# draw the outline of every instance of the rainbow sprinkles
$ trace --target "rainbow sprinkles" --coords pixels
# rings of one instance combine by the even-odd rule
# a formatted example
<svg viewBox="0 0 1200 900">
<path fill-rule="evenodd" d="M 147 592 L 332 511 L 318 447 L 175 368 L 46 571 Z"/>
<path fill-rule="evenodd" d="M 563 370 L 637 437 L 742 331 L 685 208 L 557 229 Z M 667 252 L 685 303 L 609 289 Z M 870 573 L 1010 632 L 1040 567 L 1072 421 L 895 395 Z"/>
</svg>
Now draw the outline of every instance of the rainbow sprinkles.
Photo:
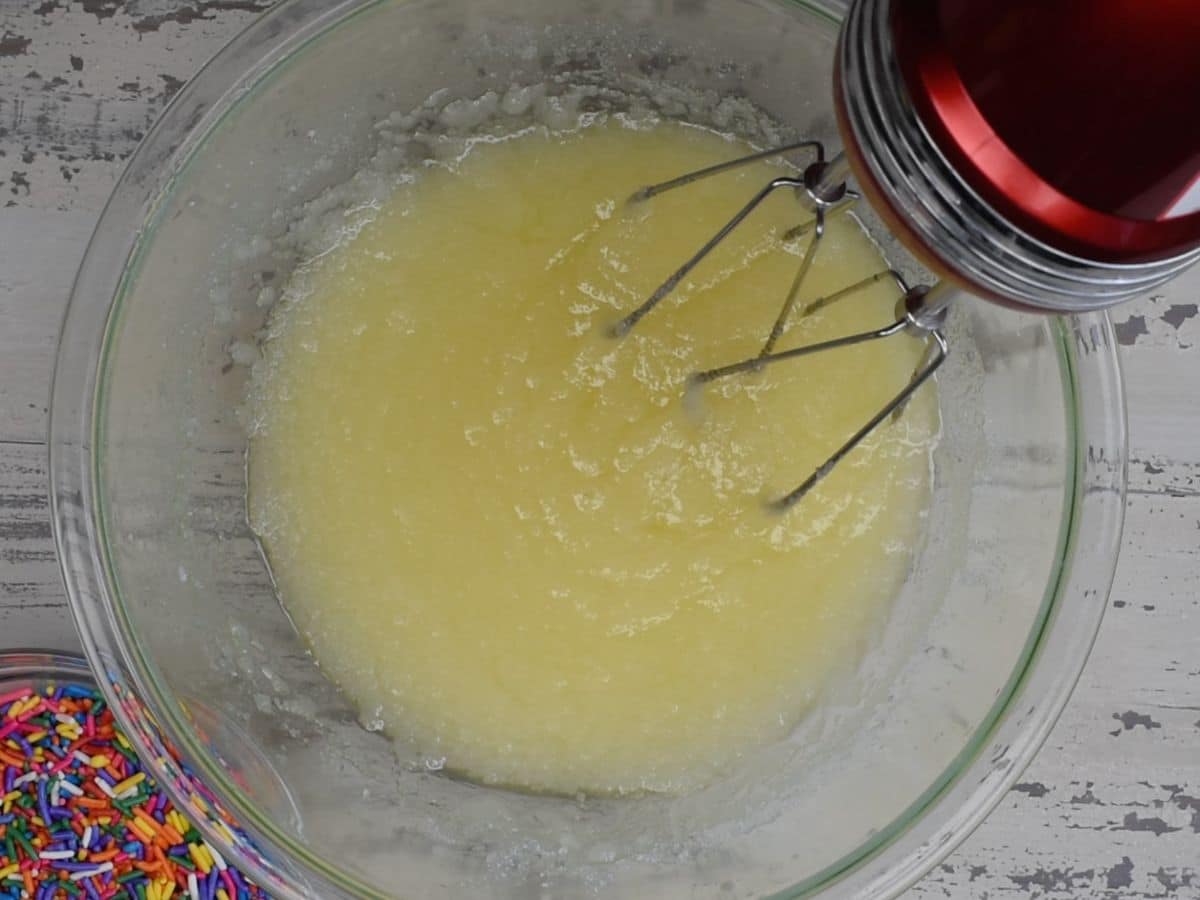
<svg viewBox="0 0 1200 900">
<path fill-rule="evenodd" d="M 265 900 L 266 894 L 224 860 L 146 775 L 126 738 L 116 730 L 113 716 L 103 697 L 91 686 L 61 682 L 38 689 L 28 685 L 0 695 L 0 770 L 3 774 L 3 791 L 0 795 L 0 900 L 168 900 L 173 897 L 191 900 Z"/>
</svg>

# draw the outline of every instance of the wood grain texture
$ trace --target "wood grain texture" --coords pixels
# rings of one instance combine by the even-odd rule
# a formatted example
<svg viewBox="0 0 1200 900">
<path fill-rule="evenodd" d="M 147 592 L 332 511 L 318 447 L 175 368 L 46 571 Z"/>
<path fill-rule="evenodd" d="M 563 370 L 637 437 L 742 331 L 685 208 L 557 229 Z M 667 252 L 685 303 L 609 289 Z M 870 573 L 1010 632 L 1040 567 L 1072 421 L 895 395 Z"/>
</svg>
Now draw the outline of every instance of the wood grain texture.
<svg viewBox="0 0 1200 900">
<path fill-rule="evenodd" d="M 941 867 L 911 891 L 912 898 L 1200 898 L 1200 314 L 1200 273 L 1192 273 L 1159 294 L 1115 313 L 1129 396 L 1132 464 L 1125 543 L 1107 616 L 1090 663 L 1063 718 L 1021 782 L 980 829 Z M 221 44 L 270 4 L 253 0 L 0 0 L 0 646 L 74 646 L 49 530 L 44 439 L 47 394 L 57 328 L 75 270 L 97 216 L 125 160 L 164 104 Z"/>
</svg>

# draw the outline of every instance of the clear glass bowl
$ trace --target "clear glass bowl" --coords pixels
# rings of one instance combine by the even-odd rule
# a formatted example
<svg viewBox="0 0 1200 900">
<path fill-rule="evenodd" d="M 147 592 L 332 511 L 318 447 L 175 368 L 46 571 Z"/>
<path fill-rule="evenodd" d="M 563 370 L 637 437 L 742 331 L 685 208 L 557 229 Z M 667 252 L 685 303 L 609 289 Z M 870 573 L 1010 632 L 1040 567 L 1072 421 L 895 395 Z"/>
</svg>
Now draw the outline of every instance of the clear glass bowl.
<svg viewBox="0 0 1200 900">
<path fill-rule="evenodd" d="M 263 323 L 262 292 L 287 273 L 278 241 L 296 207 L 351 176 L 374 151 L 381 121 L 442 89 L 462 98 L 548 78 L 655 79 L 747 97 L 794 131 L 838 146 L 829 85 L 839 6 L 787 0 L 415 0 L 388 2 L 293 0 L 258 20 L 183 90 L 136 154 L 102 217 L 77 279 L 61 342 L 53 394 L 51 446 L 55 529 L 71 603 L 90 660 L 132 740 L 171 796 L 236 863 L 278 896 L 501 897 L 621 895 L 639 897 L 894 896 L 931 868 L 980 822 L 1044 741 L 1081 671 L 1105 606 L 1120 537 L 1126 456 L 1123 398 L 1112 330 L 1102 314 L 1055 320 L 1027 316 L 978 302 L 953 311 L 952 353 L 939 385 L 944 424 L 926 537 L 886 628 L 874 637 L 854 697 L 834 695 L 793 736 L 715 786 L 682 798 L 562 799 L 480 788 L 408 764 L 323 677 L 281 608 L 244 514 L 244 432 L 237 419 L 248 371 L 236 361 Z M 868 213 L 864 219 L 896 262 L 913 266 Z M 194 776 L 171 762 L 172 744 Z"/>
</svg>

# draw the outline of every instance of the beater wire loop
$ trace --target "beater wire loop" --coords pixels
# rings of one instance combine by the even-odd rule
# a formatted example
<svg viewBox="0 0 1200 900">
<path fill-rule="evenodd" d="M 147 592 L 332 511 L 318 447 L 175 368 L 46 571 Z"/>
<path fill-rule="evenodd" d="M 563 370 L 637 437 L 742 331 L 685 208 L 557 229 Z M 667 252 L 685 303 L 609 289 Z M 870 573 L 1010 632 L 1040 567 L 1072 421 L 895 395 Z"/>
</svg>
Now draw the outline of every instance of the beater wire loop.
<svg viewBox="0 0 1200 900">
<path fill-rule="evenodd" d="M 748 372 L 757 372 L 773 364 L 814 354 L 886 338 L 902 333 L 907 329 L 907 323 L 903 320 L 898 320 L 884 328 L 845 336 L 827 341 L 754 357 L 738 362 L 694 374 L 690 380 L 693 385 L 707 384 L 725 377 Z"/>
<path fill-rule="evenodd" d="M 613 337 L 622 337 L 633 329 L 642 318 L 648 314 L 674 291 L 679 284 L 757 208 L 775 191 L 783 187 L 804 188 L 804 181 L 788 177 L 781 177 L 773 180 L 762 189 L 731 219 L 689 260 L 656 289 L 652 295 L 637 308 L 615 324 L 610 331 Z"/>
<path fill-rule="evenodd" d="M 827 222 L 840 215 L 851 210 L 861 196 L 857 191 L 847 190 L 843 200 L 827 207 L 825 211 L 825 221 Z M 814 225 L 816 221 L 815 219 L 800 224 L 790 229 L 780 237 L 785 242 L 789 242 L 805 235 Z"/>
<path fill-rule="evenodd" d="M 805 306 L 800 313 L 801 318 L 809 316 L 831 305 L 842 298 L 867 288 L 889 277 L 895 280 L 903 293 L 907 294 L 907 287 L 899 273 L 894 270 L 886 270 L 870 276 L 837 291 L 815 299 Z"/>
<path fill-rule="evenodd" d="M 768 357 L 773 351 L 776 344 L 783 333 L 796 303 L 803 283 L 811 267 L 820 243 L 825 234 L 826 213 L 823 207 L 818 206 L 815 211 L 813 235 L 802 256 L 800 265 L 793 280 L 781 309 L 759 354 L 760 358 Z"/>
<path fill-rule="evenodd" d="M 686 186 L 703 179 L 770 158 L 801 150 L 814 150 L 818 162 L 824 162 L 824 148 L 820 141 L 806 140 L 762 151 L 692 172 L 667 181 L 641 188 L 630 197 L 631 202 L 640 202 L 649 199 L 676 188 Z"/>
<path fill-rule="evenodd" d="M 801 500 L 827 476 L 841 460 L 858 446 L 871 432 L 890 416 L 903 409 L 913 394 L 931 378 L 948 356 L 949 348 L 944 335 L 936 331 L 930 333 L 932 356 L 914 375 L 910 382 L 839 448 L 800 485 L 788 494 L 769 503 L 769 508 L 777 512 L 785 512 Z"/>
</svg>

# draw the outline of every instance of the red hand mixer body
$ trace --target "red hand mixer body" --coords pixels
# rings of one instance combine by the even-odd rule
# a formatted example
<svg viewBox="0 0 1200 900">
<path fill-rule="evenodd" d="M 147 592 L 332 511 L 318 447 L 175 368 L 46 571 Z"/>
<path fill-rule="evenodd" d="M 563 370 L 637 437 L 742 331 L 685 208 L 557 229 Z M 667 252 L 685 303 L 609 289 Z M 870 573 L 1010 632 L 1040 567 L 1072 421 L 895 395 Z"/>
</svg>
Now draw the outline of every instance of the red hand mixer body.
<svg viewBox="0 0 1200 900">
<path fill-rule="evenodd" d="M 1200 8 L 1190 0 L 863 0 L 852 6 L 839 53 L 838 91 L 843 134 L 856 175 L 872 200 L 913 250 L 941 273 L 982 294 L 1017 304 L 1065 311 L 1106 305 L 1161 283 L 1195 258 L 1200 240 Z M 1045 244 L 1058 267 L 1088 268 L 1099 281 L 1125 282 L 1130 291 L 1103 284 L 1089 299 L 1085 284 L 1074 285 L 1072 302 L 1050 290 L 1040 299 L 1027 289 L 1006 291 L 994 278 L 976 276 L 974 255 L 956 256 L 892 182 L 905 176 L 880 156 L 898 155 L 901 169 L 936 168 L 947 202 L 968 210 L 964 224 L 998 240 L 1006 228 L 1027 242 Z M 1004 241 L 992 240 L 993 252 L 1003 255 Z"/>
</svg>

